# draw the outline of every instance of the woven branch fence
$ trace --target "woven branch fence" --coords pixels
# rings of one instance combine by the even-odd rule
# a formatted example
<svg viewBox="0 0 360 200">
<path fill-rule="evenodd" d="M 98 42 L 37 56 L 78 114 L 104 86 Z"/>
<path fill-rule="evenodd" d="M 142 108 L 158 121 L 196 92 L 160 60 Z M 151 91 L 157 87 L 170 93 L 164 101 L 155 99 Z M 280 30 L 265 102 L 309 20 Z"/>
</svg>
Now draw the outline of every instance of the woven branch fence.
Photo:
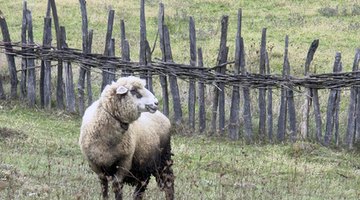
<svg viewBox="0 0 360 200">
<path fill-rule="evenodd" d="M 56 107 L 71 112 L 77 112 L 82 115 L 87 105 L 93 102 L 91 75 L 97 68 L 102 74 L 102 88 L 120 76 L 136 75 L 146 79 L 148 89 L 153 91 L 154 80 L 160 82 L 162 103 L 162 112 L 171 118 L 176 126 L 185 125 L 193 134 L 206 132 L 210 135 L 217 134 L 235 140 L 242 138 L 249 142 L 256 140 L 263 142 L 282 142 L 288 140 L 294 142 L 300 139 L 314 139 L 324 145 L 344 145 L 351 149 L 360 141 L 360 72 L 358 68 L 360 57 L 360 50 L 356 51 L 352 72 L 342 72 L 341 54 L 336 52 L 333 72 L 324 74 L 311 74 L 309 69 L 320 40 L 314 40 L 309 48 L 303 77 L 291 76 L 288 55 L 288 35 L 285 39 L 283 70 L 281 75 L 270 74 L 270 67 L 266 45 L 266 27 L 262 31 L 259 73 L 248 73 L 246 69 L 244 43 L 241 33 L 242 10 L 238 11 L 238 24 L 236 38 L 235 61 L 228 61 L 229 49 L 227 43 L 228 16 L 221 18 L 221 30 L 220 45 L 216 67 L 204 67 L 203 63 L 202 49 L 196 47 L 196 32 L 194 18 L 189 18 L 190 64 L 178 64 L 173 61 L 168 29 L 164 19 L 164 4 L 159 5 L 158 36 L 162 56 L 161 60 L 152 60 L 151 55 L 152 51 L 146 37 L 145 0 L 140 0 L 140 61 L 131 61 L 129 45 L 126 37 L 124 20 L 120 22 L 121 34 L 120 43 L 121 57 L 115 57 L 115 40 L 112 36 L 114 20 L 114 10 L 109 11 L 107 31 L 104 54 L 91 54 L 93 30 L 89 30 L 85 0 L 79 0 L 82 17 L 82 50 L 67 47 L 65 27 L 59 25 L 55 0 L 49 0 L 44 24 L 43 41 L 41 45 L 34 42 L 31 11 L 27 9 L 26 1 L 24 0 L 21 42 L 12 42 L 4 15 L 0 12 L 0 23 L 3 39 L 0 43 L 0 48 L 7 58 L 10 81 L 10 94 L 6 96 L 0 73 L 0 98 L 18 98 L 25 99 L 30 107 L 38 104 L 47 109 L 51 109 L 52 96 L 56 97 Z M 347 117 L 346 133 L 340 133 L 339 115 L 341 91 L 344 88 L 350 89 Z M 183 108 L 179 90 L 178 79 L 186 80 L 188 87 L 187 122 L 183 116 Z M 320 89 L 326 89 L 329 93 L 325 116 L 322 117 L 319 93 Z M 209 114 L 205 101 L 206 96 L 205 87 L 212 87 L 212 103 Z M 76 93 L 72 69 L 73 64 L 79 67 L 78 79 Z M 273 90 L 280 91 L 279 107 L 273 106 Z M 51 45 L 52 21 L 55 28 L 56 46 Z M 314 129 L 310 128 L 311 109 L 313 107 Z M 295 99 L 301 101 L 301 109 L 296 109 Z M 35 66 L 35 60 L 41 60 L 41 67 Z M 231 98 L 226 98 L 226 90 L 231 91 Z M 227 69 L 228 65 L 233 65 L 234 72 Z M 21 60 L 19 67 L 15 61 L 16 58 Z M 301 94 L 301 98 L 295 98 L 295 94 Z M 275 120 L 275 108 L 279 114 Z M 39 71 L 40 77 L 39 82 L 36 77 Z M 254 93 L 258 95 L 255 102 Z M 55 91 L 51 91 L 55 83 Z M 56 81 L 51 79 L 56 76 Z"/>
</svg>

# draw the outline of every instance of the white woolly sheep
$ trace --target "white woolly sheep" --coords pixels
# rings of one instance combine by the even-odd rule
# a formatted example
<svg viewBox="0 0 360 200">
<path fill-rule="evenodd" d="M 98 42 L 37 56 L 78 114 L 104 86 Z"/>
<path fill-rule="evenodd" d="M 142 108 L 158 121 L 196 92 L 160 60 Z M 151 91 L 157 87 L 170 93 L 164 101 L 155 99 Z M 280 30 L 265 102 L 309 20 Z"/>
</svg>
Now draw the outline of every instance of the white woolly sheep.
<svg viewBox="0 0 360 200">
<path fill-rule="evenodd" d="M 134 199 L 142 199 L 151 175 L 155 176 L 157 183 L 161 190 L 165 191 L 166 199 L 174 199 L 174 177 L 172 167 L 173 162 L 171 158 L 170 131 L 171 125 L 167 117 L 157 110 L 158 101 L 151 92 L 145 88 L 145 81 L 135 77 L 125 77 L 105 87 L 100 98 L 89 107 L 85 112 L 81 127 L 79 142 L 81 149 L 91 168 L 98 176 L 100 180 L 102 188 L 102 195 L 104 199 L 108 199 L 108 183 L 111 179 L 113 183 L 113 190 L 117 200 L 122 199 L 122 190 L 124 183 L 126 183 L 136 187 L 134 194 Z"/>
</svg>

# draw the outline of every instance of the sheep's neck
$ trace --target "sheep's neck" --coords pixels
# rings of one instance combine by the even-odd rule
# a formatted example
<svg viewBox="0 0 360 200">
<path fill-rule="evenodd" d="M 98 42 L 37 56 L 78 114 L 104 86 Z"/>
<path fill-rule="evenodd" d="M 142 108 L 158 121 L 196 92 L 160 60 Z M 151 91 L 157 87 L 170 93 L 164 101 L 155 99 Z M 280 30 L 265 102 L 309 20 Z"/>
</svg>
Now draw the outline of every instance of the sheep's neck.
<svg viewBox="0 0 360 200">
<path fill-rule="evenodd" d="M 129 123 L 122 122 L 119 118 L 112 114 L 103 107 L 102 107 L 104 111 L 117 121 L 120 123 L 121 128 L 125 129 L 123 130 L 128 130 L 129 126 Z"/>
</svg>

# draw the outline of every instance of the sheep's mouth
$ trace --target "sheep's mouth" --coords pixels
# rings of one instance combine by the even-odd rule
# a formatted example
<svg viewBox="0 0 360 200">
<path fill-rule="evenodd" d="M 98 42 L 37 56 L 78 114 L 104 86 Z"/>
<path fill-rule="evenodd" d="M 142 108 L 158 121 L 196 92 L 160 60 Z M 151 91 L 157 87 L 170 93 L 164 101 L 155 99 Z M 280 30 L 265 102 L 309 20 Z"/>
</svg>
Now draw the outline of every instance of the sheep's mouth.
<svg viewBox="0 0 360 200">
<path fill-rule="evenodd" d="M 155 113 L 157 110 L 157 106 L 150 105 L 146 105 L 146 109 L 151 113 Z"/>
</svg>

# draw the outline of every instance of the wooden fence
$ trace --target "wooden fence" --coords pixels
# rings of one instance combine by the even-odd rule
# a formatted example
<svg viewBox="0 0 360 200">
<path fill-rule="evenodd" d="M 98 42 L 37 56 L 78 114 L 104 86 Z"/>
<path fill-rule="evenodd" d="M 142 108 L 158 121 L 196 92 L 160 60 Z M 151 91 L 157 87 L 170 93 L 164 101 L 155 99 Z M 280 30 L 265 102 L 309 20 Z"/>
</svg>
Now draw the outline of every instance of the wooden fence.
<svg viewBox="0 0 360 200">
<path fill-rule="evenodd" d="M 59 24 L 55 0 L 49 0 L 44 25 L 42 45 L 36 45 L 33 38 L 32 14 L 24 1 L 21 42 L 11 42 L 5 18 L 0 11 L 0 23 L 3 39 L 0 45 L 7 57 L 10 81 L 10 95 L 5 95 L 0 74 L 0 98 L 22 98 L 32 107 L 38 104 L 47 109 L 51 109 L 53 101 L 57 103 L 56 108 L 83 114 L 86 107 L 92 103 L 93 97 L 91 78 L 93 69 L 102 69 L 102 88 L 118 77 L 134 74 L 146 79 L 148 89 L 153 91 L 153 81 L 158 79 L 161 85 L 162 111 L 167 116 L 172 115 L 172 122 L 176 125 L 186 124 L 191 132 L 226 135 L 234 141 L 242 137 L 248 142 L 259 141 L 278 142 L 289 141 L 294 142 L 299 139 L 314 139 L 324 145 L 344 145 L 351 149 L 360 141 L 360 109 L 359 72 L 360 50 L 356 52 L 352 72 L 342 72 L 341 54 L 336 52 L 333 73 L 323 74 L 311 74 L 309 68 L 319 43 L 318 39 L 314 40 L 309 49 L 305 65 L 304 78 L 298 78 L 290 75 L 290 66 L 288 58 L 289 39 L 286 35 L 282 76 L 271 75 L 266 42 L 266 27 L 262 31 L 259 73 L 248 73 L 246 69 L 244 43 L 241 33 L 242 13 L 239 9 L 236 39 L 235 61 L 228 61 L 229 49 L 227 45 L 228 16 L 221 18 L 221 32 L 220 45 L 216 67 L 204 67 L 201 47 L 197 49 L 194 18 L 189 18 L 190 64 L 178 64 L 173 61 L 168 28 L 164 20 L 164 5 L 160 3 L 158 22 L 158 38 L 162 55 L 161 60 L 152 60 L 150 46 L 146 36 L 145 9 L 144 0 L 141 0 L 140 23 L 140 54 L 138 63 L 130 60 L 129 42 L 127 41 L 124 21 L 120 22 L 121 34 L 121 57 L 115 57 L 115 40 L 112 35 L 114 20 L 114 10 L 109 11 L 108 23 L 104 54 L 91 54 L 93 30 L 89 30 L 85 0 L 79 0 L 82 17 L 82 50 L 72 49 L 67 46 L 65 27 Z M 340 134 L 339 127 L 340 94 L 342 88 L 350 88 L 346 133 Z M 183 108 L 179 91 L 178 78 L 188 81 L 188 117 L 183 117 Z M 319 94 L 320 89 L 330 89 L 324 123 L 320 107 Z M 273 101 L 273 90 L 280 90 L 279 107 L 277 119 L 275 119 Z M 211 110 L 205 102 L 205 87 L 213 87 Z M 304 90 L 301 100 L 303 105 L 301 110 L 296 110 L 294 93 Z M 72 67 L 74 63 L 79 64 L 77 93 L 75 89 Z M 315 134 L 310 131 L 311 106 L 313 108 L 315 128 Z M 51 45 L 52 23 L 54 23 L 56 38 L 56 46 Z M 52 98 L 52 86 L 55 82 L 56 102 Z M 15 57 L 21 58 L 21 68 L 16 66 Z M 233 73 L 226 70 L 229 63 L 234 65 Z M 231 101 L 226 97 L 225 90 L 231 90 Z M 36 69 L 35 60 L 41 60 L 40 70 Z M 40 71 L 40 80 L 36 78 L 36 71 Z M 230 104 L 230 111 L 226 112 L 226 104 Z M 52 71 L 54 62 L 56 62 L 56 72 Z M 153 76 L 160 77 L 153 80 Z M 51 79 L 56 76 L 56 81 Z M 250 109 L 255 107 L 257 111 Z M 259 95 L 254 97 L 255 92 Z"/>
</svg>

